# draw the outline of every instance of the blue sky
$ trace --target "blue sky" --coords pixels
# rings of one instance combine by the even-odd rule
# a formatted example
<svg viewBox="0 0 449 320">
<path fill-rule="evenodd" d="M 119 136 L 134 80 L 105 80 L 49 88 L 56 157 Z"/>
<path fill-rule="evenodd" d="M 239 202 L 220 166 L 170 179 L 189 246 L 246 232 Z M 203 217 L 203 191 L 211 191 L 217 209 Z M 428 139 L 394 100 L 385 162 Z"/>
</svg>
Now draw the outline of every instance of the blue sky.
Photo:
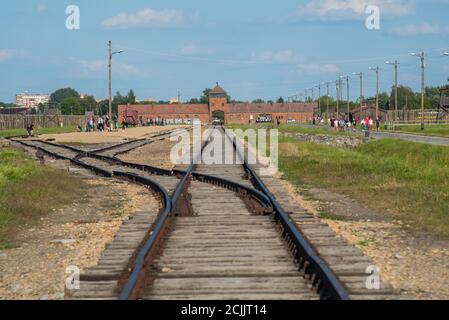
<svg viewBox="0 0 449 320">
<path fill-rule="evenodd" d="M 178 1 L 72 0 L 23 0 L 3 3 L 0 16 L 0 101 L 12 102 L 16 93 L 22 92 L 49 93 L 61 87 L 71 87 L 99 98 L 107 97 L 107 41 L 112 39 L 114 48 L 126 50 L 123 54 L 114 56 L 113 90 L 124 93 L 132 87 L 139 98 L 169 99 L 181 91 L 183 100 L 199 96 L 204 88 L 212 86 L 218 81 L 234 99 L 251 100 L 256 98 L 273 99 L 290 96 L 325 81 L 335 80 L 340 72 L 344 75 L 362 71 L 365 73 L 365 96 L 374 95 L 375 75 L 367 67 L 381 65 L 381 88 L 386 91 L 393 83 L 393 67 L 384 64 L 385 60 L 397 59 L 401 62 L 399 82 L 420 90 L 420 71 L 419 60 L 408 53 L 423 50 L 427 53 L 426 85 L 438 85 L 446 83 L 449 76 L 449 57 L 443 57 L 443 51 L 449 51 L 449 0 L 305 0 L 301 1 L 235 0 L 220 1 L 202 0 Z M 369 4 L 379 5 L 381 15 L 381 30 L 368 30 L 365 26 L 365 7 Z M 67 30 L 65 26 L 67 5 L 78 5 L 81 15 L 81 30 Z M 356 97 L 359 91 L 357 77 L 351 79 L 351 96 Z"/>
</svg>

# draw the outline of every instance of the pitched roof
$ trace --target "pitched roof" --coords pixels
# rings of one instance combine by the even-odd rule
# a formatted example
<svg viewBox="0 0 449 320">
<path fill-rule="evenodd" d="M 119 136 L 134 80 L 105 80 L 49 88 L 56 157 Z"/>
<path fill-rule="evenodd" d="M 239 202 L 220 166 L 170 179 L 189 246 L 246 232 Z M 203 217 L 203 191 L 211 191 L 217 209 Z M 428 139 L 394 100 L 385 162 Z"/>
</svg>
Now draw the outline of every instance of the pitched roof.
<svg viewBox="0 0 449 320">
<path fill-rule="evenodd" d="M 218 82 L 217 85 L 208 93 L 211 94 L 226 94 L 226 91 L 218 85 Z"/>
</svg>

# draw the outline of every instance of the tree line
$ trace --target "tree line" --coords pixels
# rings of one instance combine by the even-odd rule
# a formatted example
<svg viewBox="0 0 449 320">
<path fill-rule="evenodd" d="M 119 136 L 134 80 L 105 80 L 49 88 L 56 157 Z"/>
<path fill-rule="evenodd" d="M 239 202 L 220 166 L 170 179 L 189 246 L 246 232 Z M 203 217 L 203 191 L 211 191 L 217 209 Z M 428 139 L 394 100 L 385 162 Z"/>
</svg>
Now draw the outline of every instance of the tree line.
<svg viewBox="0 0 449 320">
<path fill-rule="evenodd" d="M 39 105 L 38 110 L 32 110 L 32 113 L 42 113 L 49 109 L 58 109 L 64 115 L 83 115 L 87 112 L 93 112 L 96 114 L 108 114 L 109 110 L 109 99 L 97 101 L 93 96 L 89 95 L 81 96 L 75 89 L 69 88 L 63 88 L 57 90 L 51 94 L 49 103 L 45 105 Z M 408 86 L 398 85 L 398 109 L 417 109 L 421 108 L 421 92 L 415 92 Z M 156 102 L 137 101 L 134 91 L 131 88 L 126 95 L 122 95 L 118 90 L 113 98 L 112 105 L 113 114 L 118 112 L 118 105 L 131 104 L 169 104 L 169 102 L 161 100 Z M 441 89 L 447 89 L 446 95 L 449 95 L 449 86 L 429 86 L 425 88 L 425 108 L 430 109 L 437 109 L 439 102 Z M 395 110 L 395 91 L 393 86 L 390 92 L 383 92 L 379 94 L 379 107 L 386 110 Z M 208 104 L 210 88 L 205 88 L 200 98 L 192 98 L 187 102 L 191 104 Z M 322 96 L 320 99 L 321 111 L 325 111 L 327 104 L 331 107 L 336 107 L 336 101 L 334 97 L 330 97 Z M 4 103 L 0 102 L 0 108 L 10 108 L 17 106 L 12 103 Z M 356 109 L 360 104 L 359 100 L 354 101 L 350 101 L 350 109 Z M 254 103 L 275 103 L 271 100 L 264 100 L 259 98 L 252 101 Z M 364 101 L 375 101 L 375 95 L 367 98 L 363 97 Z M 344 96 L 340 103 L 342 107 L 346 107 L 347 102 Z M 235 103 L 241 103 L 245 101 L 233 100 L 228 95 L 228 101 Z M 274 102 L 283 103 L 284 99 L 281 97 Z"/>
<path fill-rule="evenodd" d="M 63 115 L 83 115 L 87 112 L 92 112 L 96 114 L 108 114 L 109 110 L 109 101 L 108 99 L 97 101 L 93 96 L 89 95 L 81 96 L 75 89 L 69 88 L 63 88 L 57 90 L 50 95 L 50 100 L 48 105 L 39 105 L 39 111 L 43 112 L 47 109 L 59 109 Z M 112 102 L 112 107 L 113 113 L 117 113 L 119 104 L 136 103 L 136 97 L 133 90 L 129 90 L 128 94 L 124 96 L 119 92 L 116 93 Z"/>
<path fill-rule="evenodd" d="M 412 88 L 402 85 L 398 85 L 398 110 L 408 109 L 421 109 L 421 92 L 414 92 Z M 449 86 L 429 86 L 425 88 L 425 109 L 437 109 L 440 101 L 441 90 L 444 90 L 443 95 L 449 96 Z M 395 110 L 395 88 L 393 85 L 390 92 L 383 92 L 379 93 L 379 108 L 386 110 Z M 322 113 L 326 111 L 327 104 L 334 108 L 336 105 L 336 99 L 333 97 L 327 97 L 324 95 L 319 99 Z M 350 110 L 357 109 L 360 105 L 360 98 L 355 101 L 350 100 Z M 339 103 L 341 108 L 347 108 L 347 100 L 344 93 L 343 96 Z M 375 103 L 377 97 L 373 96 L 363 97 L 363 101 L 366 102 Z M 311 97 L 306 101 L 312 102 Z M 293 102 L 299 102 L 298 100 Z"/>
</svg>

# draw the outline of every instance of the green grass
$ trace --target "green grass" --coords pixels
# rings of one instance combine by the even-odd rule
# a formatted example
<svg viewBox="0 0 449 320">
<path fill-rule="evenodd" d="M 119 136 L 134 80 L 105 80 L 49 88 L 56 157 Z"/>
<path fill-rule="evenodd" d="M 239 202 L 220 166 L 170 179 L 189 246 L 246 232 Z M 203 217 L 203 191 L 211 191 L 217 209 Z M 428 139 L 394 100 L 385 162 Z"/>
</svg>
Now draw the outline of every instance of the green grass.
<svg viewBox="0 0 449 320">
<path fill-rule="evenodd" d="M 349 131 L 336 131 L 323 126 L 309 127 L 301 125 L 295 124 L 290 124 L 277 126 L 273 124 L 258 124 L 256 125 L 227 125 L 226 127 L 230 129 L 240 129 L 244 130 L 249 129 L 269 128 L 278 129 L 280 133 L 300 133 L 314 135 L 326 135 L 347 136 L 354 136 L 355 134 Z"/>
<path fill-rule="evenodd" d="M 342 221 L 346 220 L 346 218 L 341 216 L 330 213 L 325 211 L 321 211 L 320 213 L 319 211 L 319 216 L 324 219 L 338 221 Z"/>
<path fill-rule="evenodd" d="M 52 134 L 67 133 L 74 132 L 78 131 L 76 126 L 66 126 L 68 127 L 42 128 L 36 129 L 34 132 L 35 135 Z M 24 129 L 13 129 L 11 130 L 1 130 L 0 133 L 0 138 L 2 138 L 10 136 L 27 135 L 27 131 Z"/>
<path fill-rule="evenodd" d="M 415 125 L 399 126 L 395 128 L 395 132 L 413 133 L 416 134 L 431 136 L 439 136 L 448 137 L 449 135 L 449 124 L 445 125 L 425 125 L 425 129 L 421 131 L 421 126 L 419 125 Z"/>
<path fill-rule="evenodd" d="M 394 218 L 400 219 L 407 224 L 436 234 L 449 236 L 449 147 L 417 143 L 395 139 L 372 140 L 354 149 L 340 148 L 307 142 L 299 141 L 295 138 L 279 136 L 279 168 L 287 180 L 298 186 L 312 186 L 347 195 L 365 205 Z M 281 126 L 280 131 L 291 130 L 289 126 Z"/>
<path fill-rule="evenodd" d="M 371 239 L 365 239 L 358 242 L 358 245 L 363 247 L 367 247 L 371 245 L 371 244 L 375 242 L 375 240 L 370 238 Z"/>
<path fill-rule="evenodd" d="M 285 178 L 297 185 L 307 184 L 348 195 L 366 205 L 378 209 L 382 212 L 392 212 L 395 217 L 417 227 L 439 234 L 449 235 L 449 148 L 391 139 L 372 141 L 354 150 L 333 147 L 304 142 L 300 142 L 290 138 L 281 138 L 280 149 L 280 170 L 285 173 Z"/>
<path fill-rule="evenodd" d="M 87 187 L 83 181 L 69 175 L 64 171 L 55 169 L 45 166 L 38 165 L 35 161 L 31 159 L 24 153 L 20 151 L 12 149 L 0 149 L 0 250 L 9 248 L 13 245 L 15 232 L 21 227 L 25 225 L 31 225 L 38 221 L 40 217 L 50 213 L 54 209 L 68 203 L 72 200 L 77 199 L 86 191 Z"/>
</svg>

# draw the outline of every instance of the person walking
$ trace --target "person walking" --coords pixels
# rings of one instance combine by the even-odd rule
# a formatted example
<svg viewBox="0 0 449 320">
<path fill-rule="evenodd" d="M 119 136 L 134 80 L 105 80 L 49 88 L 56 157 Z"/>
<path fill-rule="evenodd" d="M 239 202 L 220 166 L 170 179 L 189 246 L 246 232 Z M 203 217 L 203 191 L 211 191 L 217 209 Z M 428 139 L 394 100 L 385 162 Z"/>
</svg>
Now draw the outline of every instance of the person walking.
<svg viewBox="0 0 449 320">
<path fill-rule="evenodd" d="M 105 122 L 106 130 L 106 131 L 110 132 L 111 130 L 111 123 L 108 115 L 107 114 Z"/>
<path fill-rule="evenodd" d="M 31 123 L 31 124 L 26 127 L 27 133 L 28 133 L 28 137 L 30 137 L 34 135 L 34 124 Z"/>
<path fill-rule="evenodd" d="M 89 121 L 89 130 L 90 128 L 89 132 L 95 131 L 94 130 L 94 117 L 92 116 Z"/>
<path fill-rule="evenodd" d="M 116 114 L 114 114 L 113 119 L 114 126 L 114 130 L 117 130 L 118 128 L 118 118 Z"/>
<path fill-rule="evenodd" d="M 104 121 L 102 116 L 99 116 L 98 121 L 98 129 L 100 132 L 104 132 Z"/>
</svg>

